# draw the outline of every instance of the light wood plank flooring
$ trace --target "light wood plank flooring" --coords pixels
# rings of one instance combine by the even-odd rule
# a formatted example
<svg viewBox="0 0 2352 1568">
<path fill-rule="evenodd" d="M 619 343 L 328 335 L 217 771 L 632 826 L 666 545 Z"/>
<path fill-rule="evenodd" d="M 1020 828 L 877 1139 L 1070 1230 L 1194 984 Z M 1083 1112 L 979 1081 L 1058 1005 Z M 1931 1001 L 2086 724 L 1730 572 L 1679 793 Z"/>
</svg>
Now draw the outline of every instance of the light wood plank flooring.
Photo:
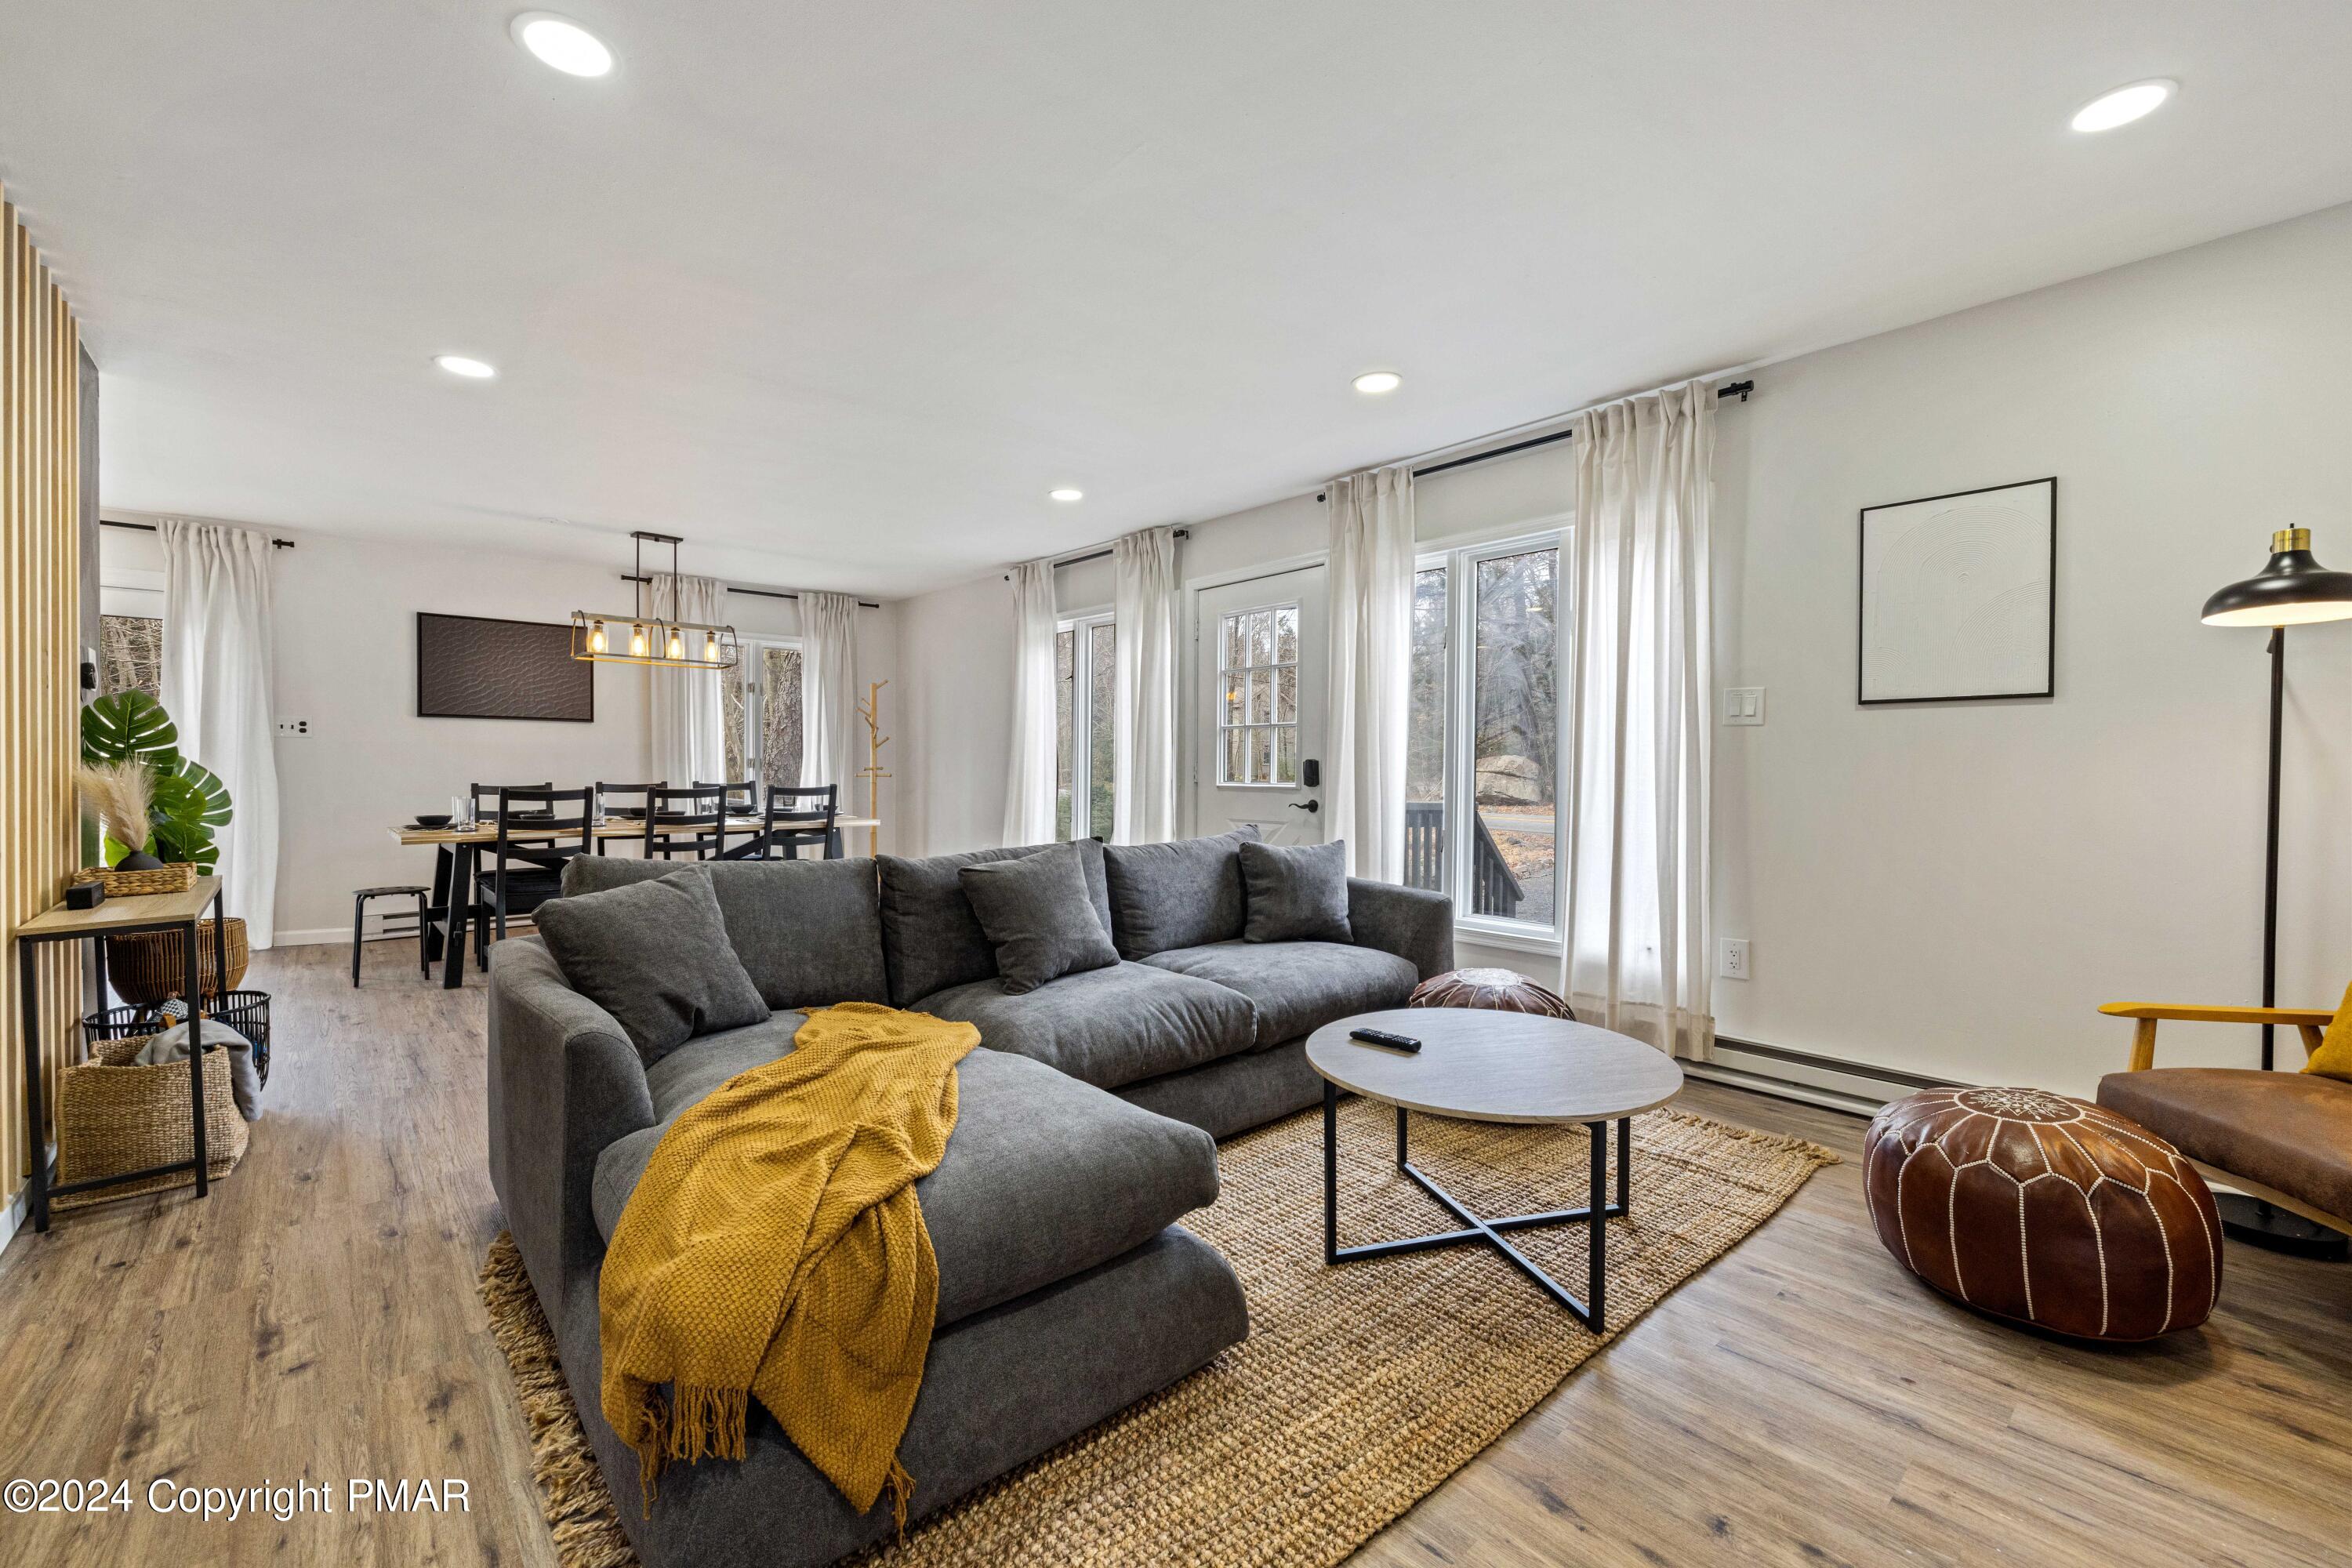
<svg viewBox="0 0 2352 1568">
<path fill-rule="evenodd" d="M 2147 1348 L 2097 1351 L 2025 1335 L 1950 1307 L 1907 1279 L 1877 1247 L 1851 1162 L 1817 1175 L 1780 1216 L 1622 1337 L 1496 1446 L 1360 1552 L 1362 1564 L 2268 1564 L 2343 1563 L 2352 1554 L 2352 1271 L 2231 1247 L 2221 1311 L 2204 1331 Z M 341 948 L 257 954 L 252 984 L 275 993 L 278 1053 L 268 1110 L 245 1164 L 202 1205 L 181 1193 L 63 1216 L 47 1237 L 21 1233 L 0 1258 L 0 1478 L 98 1477 L 240 1487 L 307 1476 L 334 1488 L 336 1513 L 206 1524 L 146 1510 L 69 1520 L 0 1514 L 0 1563 L 502 1564 L 548 1568 L 555 1562 L 530 1489 L 524 1428 L 473 1289 L 478 1260 L 500 1225 L 484 1166 L 482 983 L 452 994 L 421 980 L 407 948 L 373 945 L 363 990 L 351 988 Z M 1696 1083 L 1682 1103 L 1728 1121 L 1814 1138 L 1855 1159 L 1858 1121 Z M 348 1476 L 465 1478 L 471 1511 L 387 1516 L 342 1512 Z M 2075 1049 L 2123 1048 L 2089 1019 Z"/>
</svg>

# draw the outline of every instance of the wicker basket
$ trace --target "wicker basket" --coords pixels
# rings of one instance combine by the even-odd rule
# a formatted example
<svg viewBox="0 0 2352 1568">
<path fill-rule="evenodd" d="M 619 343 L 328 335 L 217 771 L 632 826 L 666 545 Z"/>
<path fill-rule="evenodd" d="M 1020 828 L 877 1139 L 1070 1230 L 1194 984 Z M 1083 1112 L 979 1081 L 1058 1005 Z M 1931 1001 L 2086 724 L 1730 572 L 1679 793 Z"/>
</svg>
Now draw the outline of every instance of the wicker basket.
<svg viewBox="0 0 2352 1568">
<path fill-rule="evenodd" d="M 81 868 L 69 878 L 70 884 L 100 883 L 108 898 L 128 897 L 184 892 L 195 887 L 198 868 L 192 863 L 173 862 L 154 869 L 131 870 L 96 867 Z"/>
<path fill-rule="evenodd" d="M 107 956 L 110 986 L 125 1002 L 148 1006 L 184 994 L 185 974 L 183 931 L 161 930 L 108 937 Z M 246 923 L 240 917 L 226 920 L 226 942 L 229 973 L 225 984 L 216 971 L 212 920 L 198 923 L 199 983 L 206 996 L 238 987 L 250 962 Z"/>
<path fill-rule="evenodd" d="M 194 1154 L 189 1084 L 185 1061 L 142 1066 L 131 1062 L 150 1036 L 96 1044 L 90 1061 L 63 1069 L 58 1078 L 56 1113 L 59 1184 L 68 1184 L 189 1160 Z M 228 1049 L 209 1045 L 203 1053 L 208 1172 L 215 1180 L 229 1173 L 247 1151 L 250 1133 L 235 1103 Z M 188 1169 L 94 1192 L 68 1194 L 55 1199 L 52 1207 L 71 1208 L 194 1184 L 194 1172 Z"/>
</svg>

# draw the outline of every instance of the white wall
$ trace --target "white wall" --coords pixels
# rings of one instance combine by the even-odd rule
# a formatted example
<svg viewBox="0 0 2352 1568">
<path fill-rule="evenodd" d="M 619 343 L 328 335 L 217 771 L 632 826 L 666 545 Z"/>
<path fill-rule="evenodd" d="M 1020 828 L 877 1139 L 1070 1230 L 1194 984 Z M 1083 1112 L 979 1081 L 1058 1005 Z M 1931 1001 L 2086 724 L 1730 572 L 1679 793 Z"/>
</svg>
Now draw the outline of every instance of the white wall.
<svg viewBox="0 0 2352 1568">
<path fill-rule="evenodd" d="M 2251 1002 L 2258 978 L 2264 669 L 2261 634 L 2202 627 L 2196 610 L 2210 590 L 2261 567 L 2273 527 L 2313 526 L 2322 560 L 2352 563 L 2352 462 L 2337 388 L 2352 351 L 2352 207 L 2343 207 L 1766 368 L 1753 403 L 1721 409 L 1717 475 L 1717 681 L 1769 689 L 1767 725 L 1715 731 L 1717 933 L 1750 939 L 1754 979 L 1716 983 L 1717 1025 L 1727 1037 L 1924 1074 L 2086 1091 L 2126 1054 L 2128 1026 L 2095 1015 L 2098 1003 L 2125 998 Z M 2056 697 L 2048 700 L 1860 710 L 1854 700 L 1857 511 L 1862 506 L 2053 474 L 2060 476 Z M 1001 828 L 1011 630 L 1008 590 L 996 576 L 906 602 L 903 621 L 909 848 L 927 854 L 996 842 Z M 2280 995 L 2290 1005 L 2332 1005 L 2352 973 L 2352 625 L 2296 632 L 2290 677 Z M 1506 529 L 1569 506 L 1572 458 L 1566 444 L 1423 480 L 1416 496 L 1421 536 L 1431 541 Z M 1192 526 L 1181 565 L 1190 579 L 1321 549 L 1325 514 L 1311 494 Z M 2252 1065 L 2252 1030 L 2169 1026 L 2165 1061 Z M 1066 611 L 1108 600 L 1106 569 L 1090 564 L 1061 573 Z M 1463 948 L 1463 962 L 1506 962 L 1542 978 L 1551 960 Z"/>
<path fill-rule="evenodd" d="M 2321 560 L 2352 563 L 2352 449 L 2345 440 L 2341 383 L 2352 355 L 2352 207 L 2343 207 L 1783 363 L 1759 374 L 1755 403 L 1723 418 L 1720 556 L 1718 680 L 1769 689 L 1765 727 L 1717 730 L 1718 931 L 1752 939 L 1753 980 L 1717 985 L 1721 1032 L 1769 1044 L 1975 1081 L 2019 1081 L 2084 1093 L 2124 1060 L 2130 1026 L 2094 1012 L 2118 998 L 2250 1003 L 2258 994 L 2265 676 L 2262 632 L 2203 627 L 2197 611 L 2211 590 L 2261 568 L 2273 527 L 2312 526 Z M 1864 710 L 1854 704 L 1856 511 L 1861 506 L 2052 474 L 2059 476 L 2055 698 Z M 2332 1005 L 2351 978 L 2352 624 L 2296 631 L 2290 658 L 2280 995 L 2288 1005 Z M 2252 1030 L 2166 1026 L 2160 1060 L 2252 1066 Z"/>
<path fill-rule="evenodd" d="M 615 608 L 631 602 L 616 565 L 474 550 L 424 549 L 274 528 L 298 547 L 273 552 L 278 716 L 310 721 L 310 733 L 277 741 L 281 824 L 276 920 L 280 942 L 349 940 L 352 889 L 372 885 L 431 882 L 432 851 L 398 846 L 386 829 L 421 811 L 442 810 L 471 783 L 552 779 L 562 787 L 646 777 L 649 752 L 646 689 L 664 672 L 620 666 L 595 667 L 593 723 L 427 718 L 415 714 L 415 616 L 418 611 L 561 622 L 575 608 Z M 859 680 L 893 679 L 897 646 L 894 606 L 859 611 Z M 725 610 L 740 633 L 797 634 L 795 602 L 731 595 Z M 128 563 L 142 547 L 161 555 L 151 536 L 107 530 L 109 560 L 121 548 Z M 895 780 L 883 784 L 884 846 L 895 839 Z M 885 733 L 899 729 L 893 686 L 883 692 Z M 865 791 L 855 792 L 856 814 L 864 815 Z M 865 853 L 862 833 L 847 847 Z"/>
</svg>

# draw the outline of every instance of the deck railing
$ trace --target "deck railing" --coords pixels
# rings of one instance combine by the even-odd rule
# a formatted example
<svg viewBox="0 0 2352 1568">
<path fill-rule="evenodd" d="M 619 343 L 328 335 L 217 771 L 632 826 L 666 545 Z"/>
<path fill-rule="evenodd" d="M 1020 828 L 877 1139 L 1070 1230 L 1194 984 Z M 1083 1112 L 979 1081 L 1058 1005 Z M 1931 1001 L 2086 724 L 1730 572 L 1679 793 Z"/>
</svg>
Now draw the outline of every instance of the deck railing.
<svg viewBox="0 0 2352 1568">
<path fill-rule="evenodd" d="M 1441 891 L 1449 890 L 1445 870 L 1445 807 L 1443 802 L 1410 802 L 1406 807 L 1405 861 L 1404 882 L 1409 886 Z M 1522 886 L 1512 873 L 1483 816 L 1474 816 L 1474 853 L 1471 897 L 1473 913 L 1517 918 L 1523 896 Z"/>
</svg>

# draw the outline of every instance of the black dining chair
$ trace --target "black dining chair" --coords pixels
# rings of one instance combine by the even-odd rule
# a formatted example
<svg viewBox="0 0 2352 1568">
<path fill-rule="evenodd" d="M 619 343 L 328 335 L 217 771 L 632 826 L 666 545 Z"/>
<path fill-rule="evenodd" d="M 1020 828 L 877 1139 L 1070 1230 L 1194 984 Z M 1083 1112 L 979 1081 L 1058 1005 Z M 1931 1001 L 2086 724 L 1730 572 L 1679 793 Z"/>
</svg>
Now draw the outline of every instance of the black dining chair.
<svg viewBox="0 0 2352 1568">
<path fill-rule="evenodd" d="M 643 854 L 646 858 L 675 858 L 680 856 L 698 860 L 717 858 L 723 853 L 726 829 L 723 791 L 718 788 L 671 789 L 656 787 L 647 791 Z"/>
<path fill-rule="evenodd" d="M 608 820 L 643 817 L 648 814 L 648 797 L 653 791 L 668 788 L 668 781 L 662 780 L 645 784 L 628 784 L 596 782 L 593 786 L 599 816 Z M 596 841 L 596 854 L 605 855 L 610 841 L 599 836 Z"/>
<path fill-rule="evenodd" d="M 824 858 L 838 858 L 836 822 L 838 784 L 818 786 L 770 786 L 767 791 L 759 848 L 760 858 L 797 858 L 803 846 L 814 846 Z"/>
<path fill-rule="evenodd" d="M 489 868 L 478 874 L 478 882 L 499 940 L 506 938 L 509 916 L 530 913 L 539 905 L 560 895 L 562 862 L 590 851 L 593 840 L 590 789 L 500 788 L 495 796 L 495 834 Z M 577 844 L 566 846 L 562 839 L 576 835 Z"/>
</svg>

